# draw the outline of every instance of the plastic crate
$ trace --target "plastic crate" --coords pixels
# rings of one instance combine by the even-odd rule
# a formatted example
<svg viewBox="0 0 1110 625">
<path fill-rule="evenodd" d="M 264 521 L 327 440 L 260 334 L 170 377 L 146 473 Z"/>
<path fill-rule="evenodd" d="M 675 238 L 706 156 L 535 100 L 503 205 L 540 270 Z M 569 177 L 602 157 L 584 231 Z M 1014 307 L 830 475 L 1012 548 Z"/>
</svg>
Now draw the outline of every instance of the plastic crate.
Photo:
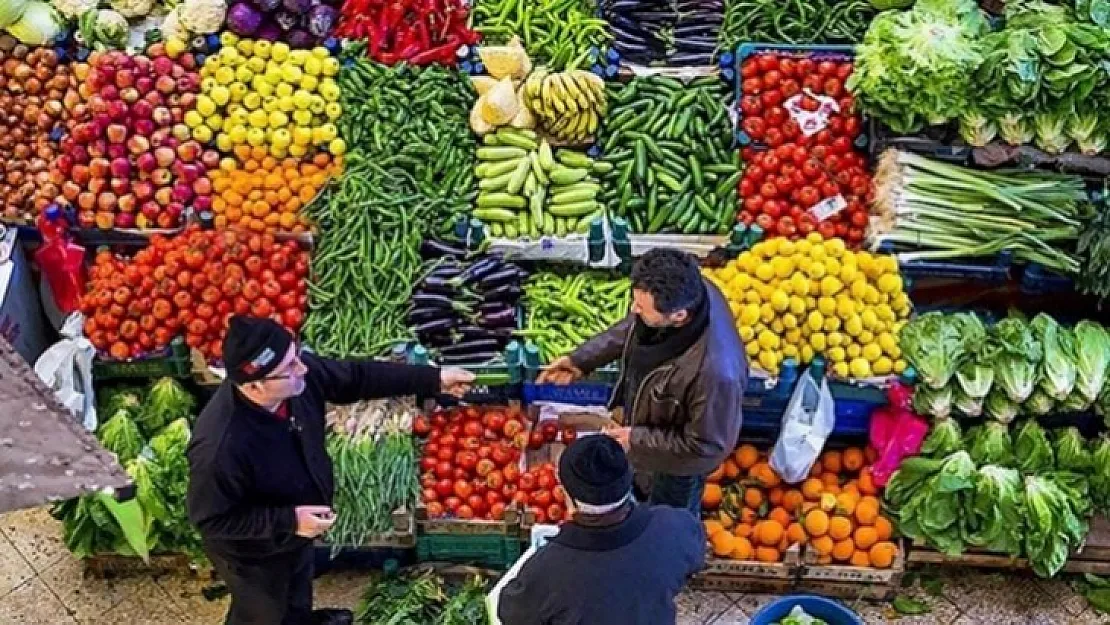
<svg viewBox="0 0 1110 625">
<path fill-rule="evenodd" d="M 607 405 L 620 378 L 619 366 L 610 364 L 595 371 L 581 381 L 566 385 L 540 384 L 535 381 L 542 369 L 526 366 L 522 391 L 523 400 L 525 404 L 540 402 L 553 402 L 587 406 Z"/>
<path fill-rule="evenodd" d="M 522 555 L 522 543 L 519 536 L 478 535 L 457 535 L 442 534 L 438 535 L 422 535 L 417 538 L 416 551 L 417 562 L 447 562 L 472 565 L 496 569 L 507 569 Z"/>
<path fill-rule="evenodd" d="M 176 338 L 162 355 L 123 361 L 104 359 L 98 356 L 93 365 L 93 375 L 97 380 L 120 379 L 143 379 L 167 377 L 182 378 L 190 377 L 192 373 L 192 364 L 189 351 L 182 339 Z"/>
<path fill-rule="evenodd" d="M 1009 251 L 1002 251 L 992 260 L 979 263 L 968 263 L 941 261 L 919 261 L 899 262 L 899 269 L 902 276 L 911 280 L 918 279 L 933 278 L 963 280 L 995 285 L 1006 283 L 1012 278 L 1013 256 Z M 885 242 L 879 249 L 879 253 L 895 254 L 893 246 Z"/>
<path fill-rule="evenodd" d="M 516 341 L 511 341 L 505 349 L 502 361 L 477 364 L 452 365 L 474 373 L 476 378 L 470 391 L 462 397 L 462 402 L 474 404 L 499 404 L 520 400 L 522 375 L 520 364 L 519 345 Z M 415 364 L 426 364 L 429 360 L 427 350 L 418 345 L 406 350 L 404 358 Z M 443 399 L 449 402 L 449 397 Z"/>
<path fill-rule="evenodd" d="M 897 134 L 879 121 L 872 119 L 867 125 L 870 138 L 870 151 L 873 159 L 878 158 L 886 149 L 897 149 L 953 164 L 966 165 L 971 161 L 972 147 L 963 142 L 954 128 L 949 126 L 929 127 L 915 135 L 907 136 Z"/>
<path fill-rule="evenodd" d="M 739 104 L 743 95 L 742 88 L 741 69 L 744 62 L 749 56 L 769 53 L 778 56 L 798 59 L 809 58 L 819 61 L 825 60 L 838 61 L 850 61 L 854 59 L 855 47 L 851 45 L 801 45 L 758 43 L 743 43 L 738 46 L 735 55 L 735 106 L 733 110 L 736 132 L 736 140 L 740 147 L 750 147 L 763 148 L 762 144 L 756 142 L 741 129 L 743 117 Z M 856 141 L 856 148 L 866 148 L 869 140 L 867 133 L 862 133 Z"/>
<path fill-rule="evenodd" d="M 1058 274 L 1038 264 L 1031 264 L 1022 273 L 1020 287 L 1021 293 L 1032 294 L 1070 293 L 1075 292 L 1075 282 L 1069 277 Z"/>
</svg>

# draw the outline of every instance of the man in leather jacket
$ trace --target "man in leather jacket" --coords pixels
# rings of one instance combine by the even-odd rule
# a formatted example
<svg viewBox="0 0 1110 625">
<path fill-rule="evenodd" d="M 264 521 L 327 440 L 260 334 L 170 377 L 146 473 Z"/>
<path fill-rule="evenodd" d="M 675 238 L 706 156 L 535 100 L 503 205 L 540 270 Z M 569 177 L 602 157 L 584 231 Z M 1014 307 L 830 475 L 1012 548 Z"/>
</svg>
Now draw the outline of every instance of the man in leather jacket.
<svg viewBox="0 0 1110 625">
<path fill-rule="evenodd" d="M 629 458 L 636 471 L 652 481 L 649 503 L 685 508 L 698 516 L 706 475 L 716 468 L 736 446 L 742 420 L 741 405 L 748 372 L 746 355 L 727 301 L 717 288 L 702 277 L 694 256 L 670 249 L 653 249 L 639 259 L 632 269 L 633 306 L 628 317 L 586 343 L 570 355 L 558 359 L 540 376 L 540 383 L 567 384 L 612 361 L 620 359 L 621 374 L 609 406 L 623 408 L 623 425 L 606 431 L 629 452 Z"/>
</svg>

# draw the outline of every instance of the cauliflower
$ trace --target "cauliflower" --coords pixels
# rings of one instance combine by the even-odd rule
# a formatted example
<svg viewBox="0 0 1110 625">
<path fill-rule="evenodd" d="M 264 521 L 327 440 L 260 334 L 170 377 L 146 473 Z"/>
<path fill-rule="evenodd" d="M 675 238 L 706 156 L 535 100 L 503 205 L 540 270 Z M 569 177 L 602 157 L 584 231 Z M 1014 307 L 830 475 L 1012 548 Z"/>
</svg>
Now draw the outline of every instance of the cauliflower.
<svg viewBox="0 0 1110 625">
<path fill-rule="evenodd" d="M 164 19 L 160 27 L 164 40 L 168 40 L 175 39 L 183 41 L 187 41 L 191 38 L 191 33 L 182 23 L 178 8 L 169 12 Z"/>
<path fill-rule="evenodd" d="M 181 24 L 191 32 L 199 34 L 217 33 L 223 25 L 228 7 L 225 0 L 182 0 L 177 10 Z"/>
<path fill-rule="evenodd" d="M 154 7 L 154 0 L 111 0 L 111 7 L 126 18 L 133 18 L 144 17 L 150 14 Z"/>
<path fill-rule="evenodd" d="M 52 3 L 54 7 L 62 16 L 68 20 L 73 20 L 77 19 L 90 10 L 95 9 L 98 5 L 98 0 L 53 0 Z"/>
<path fill-rule="evenodd" d="M 118 12 L 106 9 L 86 12 L 79 20 L 79 32 L 86 46 L 96 50 L 111 49 L 123 49 L 126 45 L 129 32 L 129 26 L 127 20 Z"/>
</svg>

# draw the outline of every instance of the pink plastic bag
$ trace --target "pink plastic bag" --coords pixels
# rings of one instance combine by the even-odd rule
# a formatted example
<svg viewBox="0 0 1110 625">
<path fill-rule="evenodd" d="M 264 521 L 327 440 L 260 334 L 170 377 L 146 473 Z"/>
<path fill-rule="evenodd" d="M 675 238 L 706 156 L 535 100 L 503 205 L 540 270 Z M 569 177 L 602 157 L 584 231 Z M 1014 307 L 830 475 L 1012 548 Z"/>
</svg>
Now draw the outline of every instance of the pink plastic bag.
<svg viewBox="0 0 1110 625">
<path fill-rule="evenodd" d="M 36 252 L 34 257 L 48 284 L 56 306 L 63 315 L 68 315 L 78 310 L 80 305 L 80 298 L 85 286 L 85 270 L 84 266 L 85 248 L 73 243 L 65 229 L 66 221 L 59 208 L 52 205 L 37 219 L 37 224 L 43 237 L 43 244 Z"/>
<path fill-rule="evenodd" d="M 874 410 L 872 414 L 869 436 L 871 444 L 879 453 L 879 457 L 872 467 L 872 476 L 876 485 L 880 487 L 884 486 L 904 458 L 918 454 L 928 430 L 928 423 L 913 413 L 910 407 L 913 392 L 900 382 L 895 382 L 887 392 L 888 406 Z"/>
</svg>

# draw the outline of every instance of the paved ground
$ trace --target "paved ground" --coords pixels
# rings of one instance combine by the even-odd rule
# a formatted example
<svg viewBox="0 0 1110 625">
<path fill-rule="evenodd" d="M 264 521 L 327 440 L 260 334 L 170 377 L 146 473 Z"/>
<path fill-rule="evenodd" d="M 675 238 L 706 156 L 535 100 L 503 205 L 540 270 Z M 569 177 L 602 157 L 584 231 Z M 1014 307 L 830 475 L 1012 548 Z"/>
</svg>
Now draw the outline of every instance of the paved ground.
<svg viewBox="0 0 1110 625">
<path fill-rule="evenodd" d="M 205 583 L 182 576 L 145 577 L 104 582 L 85 577 L 80 564 L 66 552 L 60 541 L 60 526 L 41 509 L 0 516 L 0 625 L 219 625 L 226 608 L 226 600 L 208 602 L 201 593 Z M 906 592 L 931 606 L 929 615 L 901 619 L 887 607 L 863 604 L 855 606 L 868 624 L 897 623 L 908 625 L 1089 625 L 1110 624 L 1110 618 L 1097 616 L 1066 581 L 1048 582 L 1020 576 L 1005 576 L 962 572 L 928 583 L 931 594 L 916 584 Z M 679 625 L 740 625 L 748 623 L 749 617 L 772 597 L 756 595 L 730 595 L 714 592 L 691 592 L 681 596 Z M 315 582 L 317 607 L 351 607 L 366 584 L 366 575 L 351 573 L 325 575 Z"/>
</svg>

